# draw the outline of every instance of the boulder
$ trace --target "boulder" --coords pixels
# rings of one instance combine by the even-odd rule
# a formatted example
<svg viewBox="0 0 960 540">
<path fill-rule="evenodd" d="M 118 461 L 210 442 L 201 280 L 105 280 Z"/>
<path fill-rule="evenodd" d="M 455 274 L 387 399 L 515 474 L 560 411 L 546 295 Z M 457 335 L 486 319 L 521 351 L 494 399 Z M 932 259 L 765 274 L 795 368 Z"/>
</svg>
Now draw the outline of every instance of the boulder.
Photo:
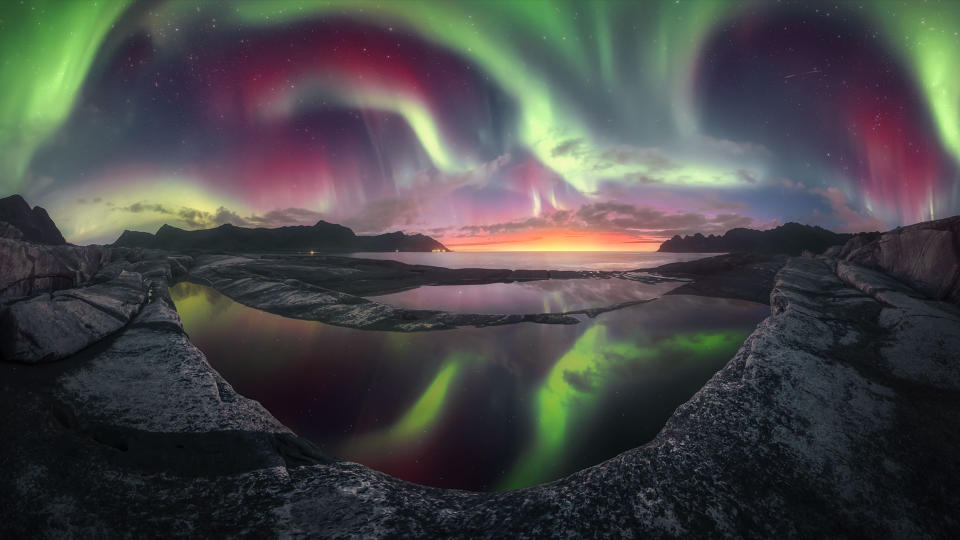
<svg viewBox="0 0 960 540">
<path fill-rule="evenodd" d="M 5 238 L 15 240 L 22 240 L 23 234 L 20 230 L 11 224 L 4 221 L 0 221 L 0 238 Z"/>
<path fill-rule="evenodd" d="M 14 297 L 27 296 L 42 292 L 80 286 L 90 280 L 102 266 L 111 260 L 111 248 L 96 246 L 81 247 L 68 245 L 56 246 L 43 245 L 7 238 L 0 238 L 0 266 L 3 270 L 0 274 L 0 299 Z"/>
<path fill-rule="evenodd" d="M 960 216 L 922 223 L 895 229 L 880 235 L 867 235 L 855 237 L 844 245 L 838 256 L 842 259 L 882 271 L 908 284 L 920 292 L 932 298 L 960 305 Z"/>
</svg>

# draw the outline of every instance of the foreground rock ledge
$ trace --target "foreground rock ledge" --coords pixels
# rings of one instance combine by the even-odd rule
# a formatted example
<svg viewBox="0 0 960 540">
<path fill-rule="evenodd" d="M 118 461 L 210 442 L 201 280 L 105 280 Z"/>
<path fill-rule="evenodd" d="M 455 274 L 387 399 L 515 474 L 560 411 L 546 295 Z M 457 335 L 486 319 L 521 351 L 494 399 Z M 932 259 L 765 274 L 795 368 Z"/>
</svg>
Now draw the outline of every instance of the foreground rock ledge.
<svg viewBox="0 0 960 540">
<path fill-rule="evenodd" d="M 719 535 L 744 536 L 955 537 L 960 531 L 956 509 L 960 507 L 960 380 L 956 355 L 960 348 L 960 320 L 953 306 L 930 300 L 882 273 L 832 259 L 792 258 L 779 273 L 771 297 L 772 313 L 745 342 L 734 358 L 670 418 L 652 442 L 554 483 L 506 493 L 474 493 L 427 488 L 403 482 L 356 464 L 328 459 L 286 429 L 263 408 L 233 391 L 185 336 L 165 289 L 156 284 L 152 298 L 123 330 L 68 360 L 40 366 L 0 364 L 0 396 L 5 412 L 0 428 L 0 532 L 29 536 L 288 535 L 335 536 L 655 536 Z"/>
</svg>

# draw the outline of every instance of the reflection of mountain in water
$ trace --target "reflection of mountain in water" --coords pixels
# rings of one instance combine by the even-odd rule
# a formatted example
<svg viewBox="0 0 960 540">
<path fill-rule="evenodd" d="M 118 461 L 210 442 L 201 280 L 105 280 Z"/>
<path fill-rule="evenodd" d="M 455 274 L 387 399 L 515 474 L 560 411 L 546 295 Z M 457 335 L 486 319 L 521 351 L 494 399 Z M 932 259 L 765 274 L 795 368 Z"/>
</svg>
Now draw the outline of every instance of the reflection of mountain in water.
<svg viewBox="0 0 960 540">
<path fill-rule="evenodd" d="M 397 293 L 369 298 L 385 304 L 411 309 L 433 309 L 461 313 L 496 313 L 500 314 L 557 313 L 585 309 L 608 307 L 626 302 L 656 298 L 684 284 L 681 282 L 671 282 L 652 284 L 643 284 L 625 279 L 610 278 L 606 279 L 556 279 L 521 282 L 485 284 L 481 285 L 425 286 Z"/>
</svg>

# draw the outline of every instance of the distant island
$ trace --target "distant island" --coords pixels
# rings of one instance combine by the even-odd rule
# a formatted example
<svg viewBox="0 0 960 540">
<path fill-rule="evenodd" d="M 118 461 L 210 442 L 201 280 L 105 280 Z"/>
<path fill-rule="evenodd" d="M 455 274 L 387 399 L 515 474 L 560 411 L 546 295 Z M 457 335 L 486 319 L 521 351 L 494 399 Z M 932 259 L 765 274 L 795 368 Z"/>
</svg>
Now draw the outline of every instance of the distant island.
<svg viewBox="0 0 960 540">
<path fill-rule="evenodd" d="M 805 251 L 821 253 L 831 246 L 842 245 L 856 235 L 847 233 L 837 233 L 818 227 L 791 222 L 770 230 L 763 231 L 744 228 L 731 229 L 722 236 L 711 235 L 705 236 L 699 233 L 682 237 L 677 235 L 666 241 L 659 247 L 658 252 L 695 253 L 751 252 L 784 254 L 796 256 Z"/>
<path fill-rule="evenodd" d="M 164 224 L 155 234 L 126 230 L 112 245 L 116 247 L 135 247 L 171 250 L 237 251 L 295 251 L 336 252 L 386 252 L 393 251 L 416 252 L 449 251 L 444 245 L 430 237 L 420 234 L 408 235 L 400 231 L 372 236 L 358 236 L 350 228 L 321 220 L 312 226 L 287 226 L 276 228 L 247 228 L 226 224 L 215 228 L 190 231 Z"/>
</svg>

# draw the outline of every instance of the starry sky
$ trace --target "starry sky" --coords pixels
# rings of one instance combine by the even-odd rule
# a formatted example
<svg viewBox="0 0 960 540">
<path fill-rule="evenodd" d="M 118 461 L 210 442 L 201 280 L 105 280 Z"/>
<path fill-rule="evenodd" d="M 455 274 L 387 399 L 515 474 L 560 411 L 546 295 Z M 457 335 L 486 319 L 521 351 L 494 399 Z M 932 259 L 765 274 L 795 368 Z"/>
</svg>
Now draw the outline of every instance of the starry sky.
<svg viewBox="0 0 960 540">
<path fill-rule="evenodd" d="M 190 229 L 230 224 L 267 227 L 333 221 L 367 234 L 398 230 L 430 234 L 455 250 L 652 250 L 672 234 L 721 233 L 733 227 L 769 228 L 793 220 L 841 231 L 880 230 L 960 212 L 960 2 L 871 0 L 859 2 L 608 1 L 242 0 L 230 2 L 13 0 L 0 4 L 0 195 L 19 193 L 48 210 L 69 241 L 80 244 L 112 242 L 124 228 L 153 232 L 163 223 Z"/>
</svg>

